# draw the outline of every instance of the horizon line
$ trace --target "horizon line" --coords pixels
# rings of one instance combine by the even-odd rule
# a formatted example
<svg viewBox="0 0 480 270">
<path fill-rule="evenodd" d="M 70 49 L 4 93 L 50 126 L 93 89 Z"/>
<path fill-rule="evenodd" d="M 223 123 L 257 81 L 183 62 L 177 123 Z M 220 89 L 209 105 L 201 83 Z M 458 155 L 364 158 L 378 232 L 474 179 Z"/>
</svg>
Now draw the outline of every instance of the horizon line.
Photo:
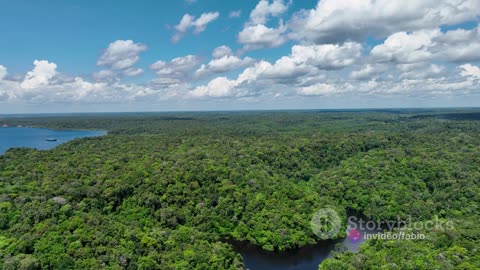
<svg viewBox="0 0 480 270">
<path fill-rule="evenodd" d="M 20 113 L 0 113 L 0 116 L 19 115 L 66 115 L 79 114 L 77 115 L 86 114 L 123 114 L 146 113 L 220 113 L 249 112 L 284 112 L 307 111 L 355 111 L 394 110 L 420 110 L 451 109 L 470 109 L 468 110 L 480 109 L 480 107 L 472 107 L 468 106 L 464 107 L 448 107 L 380 107 L 356 108 L 331 108 L 325 109 L 317 108 L 295 109 L 242 109 L 220 110 L 179 110 L 151 111 L 102 111 L 94 112 L 96 111 L 74 112 L 42 112 Z"/>
</svg>

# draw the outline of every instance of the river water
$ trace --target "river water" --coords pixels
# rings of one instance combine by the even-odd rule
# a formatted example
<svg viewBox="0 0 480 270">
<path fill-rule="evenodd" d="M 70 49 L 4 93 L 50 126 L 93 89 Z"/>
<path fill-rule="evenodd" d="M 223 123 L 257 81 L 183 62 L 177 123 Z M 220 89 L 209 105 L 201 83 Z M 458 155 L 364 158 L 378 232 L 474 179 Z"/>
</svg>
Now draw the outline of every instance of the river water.
<svg viewBox="0 0 480 270">
<path fill-rule="evenodd" d="M 42 128 L 12 127 L 0 127 L 0 155 L 9 149 L 15 147 L 23 147 L 34 148 L 40 150 L 47 150 L 59 145 L 78 138 L 101 136 L 107 133 L 104 131 L 96 131 L 74 130 L 54 130 Z M 46 140 L 53 137 L 57 141 L 48 141 Z"/>
<path fill-rule="evenodd" d="M 359 237 L 352 240 L 350 236 L 336 241 L 330 240 L 326 241 L 322 241 L 316 245 L 304 247 L 297 250 L 284 252 L 268 252 L 263 250 L 259 247 L 243 242 L 233 241 L 234 249 L 242 255 L 244 262 L 245 269 L 256 270 L 317 270 L 320 263 L 331 256 L 333 251 L 339 247 L 344 250 L 356 252 L 359 248 L 366 240 L 365 234 L 374 234 L 382 231 L 377 229 L 369 229 L 365 228 L 361 229 L 358 227 Z"/>
</svg>

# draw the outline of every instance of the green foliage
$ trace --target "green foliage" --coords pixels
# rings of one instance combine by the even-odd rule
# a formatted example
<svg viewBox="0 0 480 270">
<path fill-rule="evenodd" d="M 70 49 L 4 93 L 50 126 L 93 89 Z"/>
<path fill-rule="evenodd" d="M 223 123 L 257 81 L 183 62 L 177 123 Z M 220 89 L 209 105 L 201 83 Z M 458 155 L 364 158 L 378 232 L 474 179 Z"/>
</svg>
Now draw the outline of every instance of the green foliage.
<svg viewBox="0 0 480 270">
<path fill-rule="evenodd" d="M 476 269 L 480 267 L 478 218 L 480 195 L 480 126 L 476 121 L 458 119 L 461 114 L 445 119 L 434 118 L 435 110 L 420 118 L 417 111 L 364 112 L 282 112 L 179 114 L 130 114 L 7 119 L 10 123 L 58 128 L 101 129 L 110 131 L 108 136 L 75 140 L 49 151 L 38 151 L 30 149 L 11 149 L 0 158 L 0 268 L 13 269 L 243 269 L 242 258 L 225 239 L 247 241 L 269 251 L 288 250 L 315 243 L 320 240 L 310 229 L 310 220 L 315 211 L 324 207 L 336 208 L 344 221 L 348 211 L 355 211 L 375 220 L 391 220 L 411 218 L 415 221 L 425 221 L 437 218 L 455 221 L 455 231 L 425 231 L 429 239 L 420 241 L 369 241 L 356 253 L 337 251 L 335 256 L 323 262 L 319 269 Z"/>
</svg>

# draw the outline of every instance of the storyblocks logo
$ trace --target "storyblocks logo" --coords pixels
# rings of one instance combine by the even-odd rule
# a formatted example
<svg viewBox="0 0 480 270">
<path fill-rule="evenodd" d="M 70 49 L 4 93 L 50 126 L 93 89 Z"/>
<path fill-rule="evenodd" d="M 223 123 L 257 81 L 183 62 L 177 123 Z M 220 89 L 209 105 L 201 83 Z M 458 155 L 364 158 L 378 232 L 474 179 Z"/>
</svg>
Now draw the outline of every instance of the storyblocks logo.
<svg viewBox="0 0 480 270">
<path fill-rule="evenodd" d="M 422 240 L 426 239 L 425 232 L 436 230 L 453 230 L 453 222 L 440 220 L 436 216 L 434 220 L 422 221 L 415 221 L 409 216 L 405 219 L 398 218 L 394 221 L 378 221 L 368 220 L 354 216 L 349 216 L 347 219 L 347 226 L 346 234 L 349 241 L 354 242 L 371 239 L 390 240 Z M 314 213 L 311 222 L 311 228 L 315 235 L 324 240 L 337 238 L 339 232 L 344 227 L 341 219 L 338 213 L 334 210 L 330 208 L 322 208 Z"/>
<path fill-rule="evenodd" d="M 324 208 L 315 212 L 311 220 L 311 229 L 319 238 L 324 240 L 329 239 L 333 239 L 338 233 L 342 227 L 342 223 L 340 218 L 338 214 L 335 210 L 328 208 Z"/>
</svg>

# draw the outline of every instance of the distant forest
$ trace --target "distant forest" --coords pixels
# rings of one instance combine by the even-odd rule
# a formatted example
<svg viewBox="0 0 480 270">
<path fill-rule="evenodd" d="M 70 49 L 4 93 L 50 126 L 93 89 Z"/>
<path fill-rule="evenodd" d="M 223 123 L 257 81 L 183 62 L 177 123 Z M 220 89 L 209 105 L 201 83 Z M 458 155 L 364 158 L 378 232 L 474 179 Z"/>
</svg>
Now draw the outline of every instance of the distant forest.
<svg viewBox="0 0 480 270">
<path fill-rule="evenodd" d="M 244 269 L 242 256 L 229 244 L 229 239 L 248 242 L 271 252 L 290 250 L 323 241 L 311 231 L 310 220 L 317 209 L 327 207 L 337 210 L 344 222 L 348 212 L 354 211 L 372 220 L 392 220 L 412 218 L 413 222 L 434 220 L 453 222 L 454 228 L 437 227 L 424 233 L 428 239 L 411 241 L 368 240 L 357 253 L 339 250 L 321 264 L 318 269 L 480 269 L 480 109 L 399 109 L 391 110 L 223 112 L 86 114 L 37 116 L 7 116 L 2 119 L 6 124 L 64 129 L 84 129 L 107 130 L 108 136 L 77 139 L 47 151 L 22 148 L 11 149 L 0 157 L 0 269 Z M 346 237 L 343 229 L 337 237 Z"/>
</svg>

